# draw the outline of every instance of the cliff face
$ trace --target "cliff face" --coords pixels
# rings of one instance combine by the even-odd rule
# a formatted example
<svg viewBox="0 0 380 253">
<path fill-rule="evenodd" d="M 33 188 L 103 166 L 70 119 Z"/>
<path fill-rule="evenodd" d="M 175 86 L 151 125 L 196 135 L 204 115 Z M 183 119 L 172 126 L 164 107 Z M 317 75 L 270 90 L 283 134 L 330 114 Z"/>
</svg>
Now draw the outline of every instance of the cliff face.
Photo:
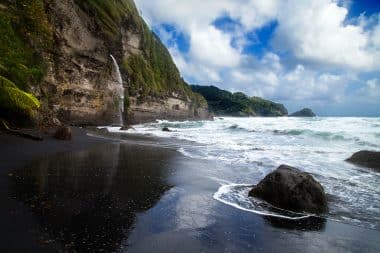
<svg viewBox="0 0 380 253">
<path fill-rule="evenodd" d="M 138 123 L 142 121 L 151 121 L 157 118 L 185 119 L 190 118 L 208 118 L 207 104 L 201 96 L 194 94 L 181 77 L 167 50 L 160 41 L 149 29 L 140 16 L 132 0 L 118 0 L 112 1 L 90 0 L 86 1 L 78 0 L 40 0 L 34 1 L 22 0 L 23 4 L 33 6 L 40 2 L 46 16 L 46 25 L 51 38 L 51 46 L 37 48 L 33 43 L 16 29 L 21 40 L 29 44 L 31 49 L 40 55 L 44 66 L 44 72 L 41 81 L 27 88 L 40 99 L 42 107 L 40 111 L 45 122 L 58 122 L 76 124 L 94 124 L 99 125 L 116 123 L 119 116 L 119 105 L 120 99 L 117 94 L 118 78 L 116 68 L 111 58 L 111 54 L 115 57 L 120 69 L 125 90 L 124 123 Z M 2 0 L 2 8 L 15 10 L 9 20 L 23 16 L 24 12 L 19 10 L 18 1 L 6 1 Z"/>
</svg>

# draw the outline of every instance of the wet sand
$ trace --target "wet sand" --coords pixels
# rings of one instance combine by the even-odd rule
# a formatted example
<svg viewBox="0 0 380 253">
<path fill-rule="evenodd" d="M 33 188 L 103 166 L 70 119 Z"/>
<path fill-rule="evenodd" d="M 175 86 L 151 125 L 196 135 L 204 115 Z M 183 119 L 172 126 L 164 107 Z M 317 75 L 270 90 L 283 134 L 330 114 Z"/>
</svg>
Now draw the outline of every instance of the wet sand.
<svg viewBox="0 0 380 253">
<path fill-rule="evenodd" d="M 229 171 L 225 166 L 217 163 L 187 158 L 183 156 L 170 145 L 160 145 L 160 140 L 153 139 L 125 137 L 131 141 L 124 142 L 114 141 L 86 136 L 85 130 L 75 129 L 73 142 L 62 142 L 47 138 L 42 142 L 35 142 L 11 136 L 0 135 L 0 213 L 1 221 L 0 228 L 1 252 L 116 252 L 320 252 L 380 252 L 380 232 L 327 220 L 315 219 L 300 221 L 293 221 L 263 217 L 228 206 L 213 199 L 213 195 L 221 185 L 212 177 L 214 171 Z"/>
</svg>

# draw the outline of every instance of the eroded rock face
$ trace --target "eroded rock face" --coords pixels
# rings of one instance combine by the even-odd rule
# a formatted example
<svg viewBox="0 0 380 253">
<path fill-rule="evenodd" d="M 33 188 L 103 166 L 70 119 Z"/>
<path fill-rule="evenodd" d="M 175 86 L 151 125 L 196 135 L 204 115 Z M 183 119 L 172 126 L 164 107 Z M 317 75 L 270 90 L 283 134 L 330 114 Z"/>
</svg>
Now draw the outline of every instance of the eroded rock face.
<svg viewBox="0 0 380 253">
<path fill-rule="evenodd" d="M 323 187 L 309 174 L 305 172 L 302 172 L 296 168 L 285 165 L 282 165 L 267 176 L 256 186 L 249 192 L 249 196 L 250 196 L 262 199 L 274 206 L 288 210 L 299 212 L 322 213 L 328 210 L 326 196 Z"/>
<path fill-rule="evenodd" d="M 116 96 L 117 79 L 116 74 L 111 61 L 110 54 L 118 54 L 112 48 L 112 44 L 108 43 L 105 39 L 100 37 L 93 19 L 91 18 L 76 5 L 73 0 L 66 1 L 51 1 L 47 8 L 55 38 L 54 47 L 54 53 L 47 64 L 48 68 L 44 83 L 41 86 L 42 97 L 48 100 L 43 102 L 43 105 L 47 106 L 51 113 L 62 122 L 68 124 L 91 124 L 96 125 L 109 124 L 115 121 L 118 117 L 118 104 L 115 100 Z"/>
<path fill-rule="evenodd" d="M 347 161 L 351 163 L 370 168 L 377 170 L 379 173 L 380 171 L 380 152 L 370 151 L 359 151 L 346 160 Z"/>
<path fill-rule="evenodd" d="M 127 118 L 127 123 L 132 124 L 144 123 L 153 121 L 157 119 L 180 120 L 203 119 L 211 119 L 212 117 L 209 113 L 207 109 L 195 106 L 192 101 L 174 96 L 171 97 L 158 99 L 151 98 L 144 102 L 140 102 L 135 98 L 130 98 L 131 103 L 130 112 Z"/>
<path fill-rule="evenodd" d="M 118 121 L 120 112 L 119 107 L 120 102 L 117 93 L 118 80 L 116 71 L 110 55 L 114 56 L 122 72 L 123 85 L 127 91 L 129 86 L 134 85 L 132 79 L 122 70 L 123 64 L 131 55 L 142 55 L 144 51 L 144 35 L 127 14 L 120 25 L 120 34 L 115 37 L 111 37 L 102 32 L 96 20 L 97 16 L 82 10 L 77 0 L 69 0 L 63 1 L 53 0 L 46 3 L 46 9 L 54 36 L 54 43 L 53 52 L 47 58 L 47 73 L 44 80 L 36 94 L 41 100 L 43 108 L 42 113 L 44 118 L 53 122 L 57 119 L 64 124 L 85 125 L 109 125 Z M 187 98 L 172 96 L 148 98 L 143 102 L 137 104 L 138 97 L 130 97 L 131 103 L 129 108 L 125 108 L 124 123 L 138 123 L 163 119 L 180 119 L 203 118 L 208 117 L 207 108 L 201 108 L 197 106 L 193 106 L 193 102 Z"/>
</svg>

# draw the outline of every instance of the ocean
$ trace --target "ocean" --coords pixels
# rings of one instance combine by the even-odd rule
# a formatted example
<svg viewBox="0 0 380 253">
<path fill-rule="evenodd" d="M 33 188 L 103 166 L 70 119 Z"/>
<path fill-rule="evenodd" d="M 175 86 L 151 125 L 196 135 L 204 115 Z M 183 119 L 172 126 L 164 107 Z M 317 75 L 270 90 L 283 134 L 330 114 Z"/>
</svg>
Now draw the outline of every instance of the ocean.
<svg viewBox="0 0 380 253">
<path fill-rule="evenodd" d="M 354 153 L 361 150 L 369 150 L 380 151 L 380 118 L 344 118 L 332 117 L 298 118 L 283 117 L 279 118 L 248 118 L 216 117 L 214 121 L 188 121 L 182 122 L 160 121 L 153 123 L 137 125 L 133 129 L 126 131 L 121 131 L 117 128 L 108 128 L 112 132 L 120 132 L 158 137 L 164 140 L 160 145 L 168 145 L 175 148 L 185 156 L 195 159 L 207 160 L 224 166 L 211 166 L 202 172 L 202 176 L 216 181 L 220 186 L 213 196 L 215 200 L 238 209 L 242 212 L 250 212 L 266 216 L 278 217 L 285 219 L 302 219 L 312 214 L 301 214 L 275 208 L 262 201 L 248 197 L 248 191 L 268 174 L 282 164 L 293 166 L 312 174 L 315 179 L 319 181 L 326 191 L 328 198 L 329 212 L 320 218 L 327 219 L 380 231 L 380 174 L 370 169 L 357 166 L 344 161 Z M 172 132 L 163 132 L 162 127 L 168 127 Z"/>
</svg>

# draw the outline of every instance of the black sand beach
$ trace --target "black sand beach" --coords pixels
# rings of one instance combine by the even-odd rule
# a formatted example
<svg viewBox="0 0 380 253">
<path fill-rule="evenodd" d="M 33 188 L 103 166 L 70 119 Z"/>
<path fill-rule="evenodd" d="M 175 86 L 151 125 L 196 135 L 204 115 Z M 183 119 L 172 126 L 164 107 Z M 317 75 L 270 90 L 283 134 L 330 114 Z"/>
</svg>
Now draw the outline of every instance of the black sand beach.
<svg viewBox="0 0 380 253">
<path fill-rule="evenodd" d="M 380 252 L 380 232 L 327 220 L 316 219 L 303 221 L 291 221 L 264 217 L 228 206 L 213 199 L 213 195 L 220 186 L 212 177 L 212 170 L 229 170 L 225 166 L 217 163 L 187 158 L 168 145 L 148 145 L 146 140 L 139 138 L 123 142 L 87 136 L 85 130 L 75 129 L 73 141 L 69 142 L 58 141 L 46 136 L 42 143 L 0 134 L 0 180 L 1 252 Z M 152 140 L 148 143 L 159 143 L 159 140 Z"/>
</svg>

